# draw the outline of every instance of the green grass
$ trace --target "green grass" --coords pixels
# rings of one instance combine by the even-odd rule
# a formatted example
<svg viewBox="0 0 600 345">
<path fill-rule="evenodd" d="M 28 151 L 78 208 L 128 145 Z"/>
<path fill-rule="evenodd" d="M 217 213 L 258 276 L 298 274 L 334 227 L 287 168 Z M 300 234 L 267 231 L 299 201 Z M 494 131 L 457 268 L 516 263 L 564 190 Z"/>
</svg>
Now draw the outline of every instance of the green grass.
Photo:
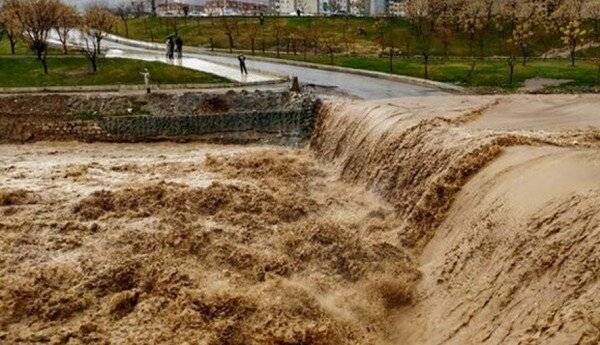
<svg viewBox="0 0 600 345">
<path fill-rule="evenodd" d="M 22 40 L 18 39 L 15 47 L 15 51 L 16 55 L 33 55 L 33 53 L 29 47 L 27 43 Z M 5 36 L 0 42 L 0 56 L 7 55 L 11 55 L 10 45 L 8 40 Z M 62 50 L 55 48 L 50 48 L 48 54 L 51 55 L 62 55 Z M 71 52 L 74 54 L 75 52 Z"/>
<path fill-rule="evenodd" d="M 569 85 L 573 86 L 590 87 L 599 86 L 598 73 L 598 65 L 585 61 L 579 61 L 573 69 L 567 60 L 530 60 L 525 67 L 520 63 L 516 65 L 513 85 L 509 85 L 508 74 L 508 66 L 506 62 L 501 60 L 490 60 L 476 61 L 474 72 L 470 76 L 471 60 L 455 60 L 445 61 L 438 59 L 431 62 L 429 66 L 429 76 L 431 80 L 451 83 L 467 87 L 489 87 L 509 89 L 514 89 L 522 85 L 525 80 L 537 77 L 555 79 L 565 79 L 574 80 Z M 389 73 L 389 62 L 387 58 L 351 56 L 335 56 L 334 65 L 338 66 Z M 395 58 L 393 65 L 394 74 L 423 78 L 424 68 L 422 61 L 418 59 Z M 323 64 L 330 64 L 330 57 L 325 55 L 307 55 L 306 61 L 301 54 L 296 55 L 290 54 L 281 54 L 281 59 L 298 60 Z M 274 54 L 264 54 L 269 57 L 275 57 Z"/>
<path fill-rule="evenodd" d="M 311 28 L 320 27 L 320 37 L 330 36 L 337 37 L 339 49 L 358 53 L 362 55 L 375 54 L 380 50 L 376 42 L 377 32 L 377 19 L 366 17 L 326 17 L 267 17 L 264 26 L 260 27 L 258 17 L 236 17 L 227 20 L 237 22 L 237 29 L 234 35 L 235 47 L 239 49 L 250 49 L 250 36 L 255 36 L 257 48 L 261 46 L 263 39 L 268 50 L 274 50 L 275 43 L 274 26 L 277 21 L 284 23 L 289 33 L 295 33 L 297 40 L 301 39 L 300 30 L 306 32 Z M 195 46 L 208 47 L 211 37 L 215 48 L 228 48 L 228 40 L 224 30 L 223 19 L 218 17 L 208 18 L 175 18 L 142 17 L 128 20 L 130 38 L 147 41 L 162 42 L 169 35 L 177 31 L 187 45 Z M 398 18 L 388 26 L 398 33 L 396 38 L 397 48 L 403 51 L 407 55 L 414 55 L 418 53 L 414 48 L 418 39 L 411 31 L 408 22 L 402 18 Z M 503 55 L 503 41 L 501 33 L 491 29 L 486 35 L 483 50 L 485 56 Z M 455 56 L 463 56 L 470 55 L 469 42 L 464 34 L 458 33 L 453 40 L 448 53 Z M 557 38 L 550 43 L 540 40 L 531 43 L 532 55 L 538 55 L 552 48 L 560 47 L 560 42 Z M 443 55 L 442 43 L 435 40 L 432 53 L 436 55 Z M 125 26 L 121 21 L 114 32 L 125 37 Z M 291 35 L 284 33 L 282 37 L 281 45 L 285 46 L 288 39 Z M 473 49 L 473 55 L 480 55 L 480 49 L 477 43 Z M 253 32 L 251 28 L 258 25 L 259 31 Z M 349 44 L 344 43 L 344 37 L 349 37 Z"/>
<path fill-rule="evenodd" d="M 131 84 L 143 84 L 143 80 L 140 74 L 146 67 L 150 71 L 153 83 L 157 84 L 198 83 L 217 83 L 228 82 L 226 79 L 213 75 L 184 68 L 161 63 L 122 59 L 101 59 L 99 63 L 99 71 L 94 74 L 90 73 L 89 61 L 80 57 L 48 57 L 50 75 L 44 75 L 41 65 L 34 57 L 20 57 L 0 57 L 0 87 L 31 87 L 54 86 L 77 86 L 100 85 Z"/>
</svg>

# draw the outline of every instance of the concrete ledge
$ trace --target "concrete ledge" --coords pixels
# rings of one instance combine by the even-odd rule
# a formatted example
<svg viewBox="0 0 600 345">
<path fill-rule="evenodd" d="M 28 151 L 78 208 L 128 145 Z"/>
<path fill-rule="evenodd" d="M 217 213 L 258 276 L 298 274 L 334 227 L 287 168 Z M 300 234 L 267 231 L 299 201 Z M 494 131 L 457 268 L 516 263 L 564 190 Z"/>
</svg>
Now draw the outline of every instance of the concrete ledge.
<svg viewBox="0 0 600 345">
<path fill-rule="evenodd" d="M 257 56 L 247 56 L 248 60 L 262 61 L 294 66 L 311 68 L 321 70 L 353 74 L 411 84 L 434 88 L 457 93 L 465 93 L 466 89 L 456 85 L 419 78 L 365 70 L 320 64 L 308 62 L 281 59 Z M 164 46 L 159 44 L 128 39 L 113 35 L 108 35 L 107 40 L 140 48 L 164 51 Z M 187 47 L 185 51 L 195 54 L 202 54 L 212 56 L 235 57 L 237 54 L 210 51 L 203 48 L 191 47 Z M 265 73 L 270 73 L 267 71 L 259 71 Z"/>
<path fill-rule="evenodd" d="M 131 91 L 143 91 L 146 89 L 144 85 L 97 85 L 95 86 L 57 86 L 35 87 L 0 88 L 0 94 L 36 93 L 70 93 L 93 92 L 108 92 Z M 242 83 L 226 83 L 204 84 L 160 84 L 152 85 L 151 89 L 155 91 L 168 90 L 201 89 L 237 88 L 239 87 L 262 86 L 283 84 L 288 80 L 275 80 L 273 81 Z"/>
</svg>

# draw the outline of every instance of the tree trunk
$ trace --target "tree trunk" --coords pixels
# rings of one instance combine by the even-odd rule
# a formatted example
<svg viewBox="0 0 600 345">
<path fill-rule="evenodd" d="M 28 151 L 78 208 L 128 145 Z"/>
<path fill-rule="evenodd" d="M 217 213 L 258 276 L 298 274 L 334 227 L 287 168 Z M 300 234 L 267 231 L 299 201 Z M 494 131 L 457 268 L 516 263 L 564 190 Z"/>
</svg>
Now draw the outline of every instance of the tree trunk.
<svg viewBox="0 0 600 345">
<path fill-rule="evenodd" d="M 227 34 L 228 38 L 229 46 L 229 52 L 231 53 L 233 52 L 233 48 L 234 44 L 233 35 L 231 34 Z"/>
<path fill-rule="evenodd" d="M 97 57 L 95 56 L 90 59 L 90 60 L 92 67 L 92 72 L 94 75 L 97 71 Z"/>
<path fill-rule="evenodd" d="M 429 59 L 429 54 L 423 54 L 424 62 L 424 77 L 425 79 L 429 79 L 429 73 L 428 69 Z"/>
<path fill-rule="evenodd" d="M 280 40 L 278 36 L 276 39 L 276 55 L 278 59 L 280 56 Z"/>
<path fill-rule="evenodd" d="M 393 56 L 394 58 L 393 46 L 391 46 L 389 52 L 389 72 L 392 73 L 393 73 Z"/>
<path fill-rule="evenodd" d="M 303 51 L 303 59 L 306 60 L 307 58 L 307 40 L 304 40 L 303 43 L 302 47 Z"/>
<path fill-rule="evenodd" d="M 447 41 L 443 43 L 444 55 L 444 61 L 449 61 L 449 41 L 448 43 Z"/>
<path fill-rule="evenodd" d="M 68 55 L 68 46 L 66 40 L 63 43 L 62 41 L 63 53 L 64 55 Z"/>
<path fill-rule="evenodd" d="M 333 65 L 334 65 L 334 57 L 333 48 L 330 47 L 329 49 L 330 57 L 330 64 Z"/>
<path fill-rule="evenodd" d="M 40 59 L 43 66 L 44 72 L 44 74 L 48 75 L 49 74 L 49 70 L 47 62 L 47 51 L 43 52 L 42 52 Z"/>
<path fill-rule="evenodd" d="M 571 48 L 570 54 L 571 66 L 574 67 L 575 67 L 576 50 L 576 48 Z"/>
<path fill-rule="evenodd" d="M 7 38 L 8 36 L 11 52 L 12 55 L 16 55 L 16 40 L 14 36 L 15 35 L 8 35 Z"/>
<path fill-rule="evenodd" d="M 129 34 L 128 21 L 127 19 L 123 19 L 124 26 L 125 30 L 125 34 L 126 38 L 129 38 Z"/>
<path fill-rule="evenodd" d="M 514 76 L 514 72 L 515 62 L 513 57 L 510 57 L 508 62 L 509 66 L 509 85 L 512 86 L 513 84 Z"/>
</svg>

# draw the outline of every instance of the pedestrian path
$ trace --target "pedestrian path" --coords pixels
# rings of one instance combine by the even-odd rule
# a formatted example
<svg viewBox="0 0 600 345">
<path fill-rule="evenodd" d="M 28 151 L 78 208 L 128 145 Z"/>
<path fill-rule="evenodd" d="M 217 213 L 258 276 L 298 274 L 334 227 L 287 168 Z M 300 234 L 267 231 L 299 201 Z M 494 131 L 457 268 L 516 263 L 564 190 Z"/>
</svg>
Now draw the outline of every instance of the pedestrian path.
<svg viewBox="0 0 600 345">
<path fill-rule="evenodd" d="M 249 75 L 242 75 L 239 68 L 232 64 L 226 64 L 209 61 L 199 58 L 185 55 L 180 59 L 169 60 L 163 54 L 151 52 L 122 50 L 118 49 L 109 49 L 106 54 L 106 57 L 119 58 L 124 58 L 148 61 L 156 61 L 183 67 L 199 71 L 207 72 L 242 84 L 247 83 L 274 82 L 283 79 L 277 76 L 266 74 L 251 70 Z"/>
<path fill-rule="evenodd" d="M 264 82 L 272 82 L 289 77 L 297 76 L 301 83 L 327 87 L 334 87 L 342 94 L 346 94 L 365 99 L 377 99 L 414 96 L 442 95 L 447 93 L 435 87 L 424 86 L 401 81 L 385 79 L 346 72 L 325 70 L 306 66 L 297 66 L 275 61 L 263 61 L 247 56 L 247 64 L 250 74 L 246 77 L 242 77 L 236 56 L 217 56 L 196 47 L 189 53 L 184 45 L 185 54 L 181 61 L 181 66 L 218 75 L 242 84 L 254 84 Z M 161 44 L 128 39 L 109 34 L 103 42 L 103 47 L 109 50 L 107 56 L 154 61 L 168 62 L 163 51 L 165 47 Z M 72 45 L 82 46 L 81 33 L 75 31 L 71 35 L 70 40 Z M 49 40 L 54 44 L 59 43 L 56 37 L 51 36 Z"/>
<path fill-rule="evenodd" d="M 242 75 L 239 66 L 235 63 L 229 63 L 213 61 L 209 61 L 198 56 L 191 56 L 185 53 L 182 59 L 167 60 L 166 54 L 159 50 L 160 45 L 154 43 L 142 42 L 124 39 L 119 39 L 118 36 L 110 35 L 102 42 L 102 48 L 107 48 L 106 57 L 133 59 L 147 61 L 154 61 L 177 65 L 183 67 L 216 75 L 241 84 L 251 84 L 284 81 L 284 78 L 279 75 L 264 72 L 249 68 L 249 75 Z M 80 32 L 73 30 L 69 35 L 68 41 L 70 46 L 84 47 L 85 42 Z M 49 43 L 60 47 L 61 43 L 56 32 L 50 32 L 48 39 Z"/>
</svg>

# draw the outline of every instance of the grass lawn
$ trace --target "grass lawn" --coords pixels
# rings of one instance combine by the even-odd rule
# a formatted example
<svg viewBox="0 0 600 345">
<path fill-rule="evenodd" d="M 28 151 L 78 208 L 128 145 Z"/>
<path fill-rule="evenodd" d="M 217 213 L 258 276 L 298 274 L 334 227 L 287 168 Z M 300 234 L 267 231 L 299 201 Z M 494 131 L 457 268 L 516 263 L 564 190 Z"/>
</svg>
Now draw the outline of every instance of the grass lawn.
<svg viewBox="0 0 600 345">
<path fill-rule="evenodd" d="M 261 47 L 264 40 L 267 50 L 274 50 L 276 24 L 283 25 L 284 29 L 281 34 L 280 45 L 284 48 L 289 40 L 295 40 L 298 45 L 302 44 L 303 33 L 308 33 L 308 37 L 317 37 L 322 41 L 329 36 L 336 37 L 339 49 L 362 54 L 376 54 L 380 49 L 376 43 L 379 31 L 376 18 L 362 17 L 266 17 L 265 24 L 261 26 L 257 17 L 236 17 L 224 19 L 220 17 L 176 18 L 141 17 L 128 20 L 128 32 L 130 38 L 156 42 L 163 42 L 168 35 L 178 32 L 187 45 L 209 47 L 211 38 L 215 48 L 228 48 L 228 38 L 225 34 L 225 20 L 233 29 L 234 46 L 239 49 L 250 49 L 251 37 L 255 38 L 256 48 Z M 410 55 L 417 54 L 414 47 L 419 38 L 414 35 L 405 19 L 397 18 L 388 27 L 395 31 L 396 48 Z M 483 53 L 486 56 L 504 55 L 504 40 L 501 33 L 491 29 L 484 38 Z M 463 56 L 470 55 L 469 41 L 465 35 L 459 32 L 453 37 L 448 53 L 454 56 Z M 531 44 L 531 55 L 536 56 L 552 48 L 561 47 L 560 39 L 541 36 Z M 435 40 L 432 52 L 435 55 L 443 55 L 443 46 L 439 40 Z M 117 35 L 126 36 L 125 23 L 119 22 L 115 31 Z M 473 55 L 480 55 L 480 44 L 476 43 L 473 48 Z"/>
<path fill-rule="evenodd" d="M 95 74 L 90 73 L 89 61 L 85 58 L 72 56 L 64 57 L 48 57 L 49 69 L 49 75 L 44 74 L 40 63 L 33 57 L 28 56 L 10 57 L 0 57 L 0 87 L 26 87 L 104 85 L 125 84 L 143 84 L 143 79 L 140 74 L 146 67 L 150 71 L 153 83 L 159 84 L 196 83 L 219 83 L 228 82 L 228 80 L 214 75 L 193 70 L 161 63 L 122 59 L 101 59 L 99 63 L 99 71 Z"/>
<path fill-rule="evenodd" d="M 587 61 L 579 61 L 574 69 L 567 60 L 530 60 L 525 67 L 520 63 L 516 65 L 513 86 L 509 85 L 508 78 L 508 66 L 506 62 L 501 60 L 477 60 L 474 71 L 469 78 L 471 66 L 471 60 L 455 60 L 445 61 L 438 59 L 429 63 L 429 75 L 431 80 L 446 82 L 468 87 L 494 87 L 508 89 L 518 88 L 527 79 L 538 77 L 542 78 L 575 80 L 570 86 L 592 87 L 600 85 L 597 65 Z M 340 55 L 334 57 L 334 65 L 338 66 L 389 73 L 389 60 L 385 58 Z M 396 58 L 393 64 L 393 73 L 395 74 L 421 78 L 425 75 L 422 61 L 418 59 Z M 331 64 L 330 57 L 326 55 L 317 55 L 307 54 L 306 61 L 301 54 L 281 54 L 280 59 L 298 60 L 323 64 Z M 264 56 L 275 57 L 274 54 L 268 53 Z"/>
</svg>

